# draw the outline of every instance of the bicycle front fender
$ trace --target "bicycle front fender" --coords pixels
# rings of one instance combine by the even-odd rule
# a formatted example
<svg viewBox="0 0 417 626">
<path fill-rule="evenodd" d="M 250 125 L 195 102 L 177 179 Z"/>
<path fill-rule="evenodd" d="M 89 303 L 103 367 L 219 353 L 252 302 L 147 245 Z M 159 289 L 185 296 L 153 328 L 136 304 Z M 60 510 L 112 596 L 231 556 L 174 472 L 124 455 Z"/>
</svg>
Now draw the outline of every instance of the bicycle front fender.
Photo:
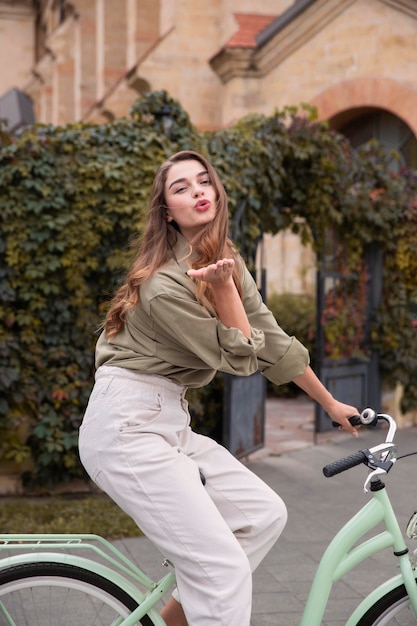
<svg viewBox="0 0 417 626">
<path fill-rule="evenodd" d="M 374 604 L 388 593 L 404 583 L 403 575 L 399 574 L 394 577 L 386 581 L 374 590 L 361 602 L 346 622 L 346 626 L 356 626 L 359 621 L 363 616 Z M 417 582 L 417 571 L 414 571 L 414 577 Z"/>
<path fill-rule="evenodd" d="M 13 555 L 0 560 L 0 570 L 17 565 L 34 563 L 49 562 L 71 565 L 91 571 L 113 582 L 123 589 L 136 600 L 139 604 L 143 602 L 145 596 L 143 592 L 125 576 L 107 566 L 90 559 L 80 556 L 70 554 L 47 552 L 33 552 Z"/>
</svg>

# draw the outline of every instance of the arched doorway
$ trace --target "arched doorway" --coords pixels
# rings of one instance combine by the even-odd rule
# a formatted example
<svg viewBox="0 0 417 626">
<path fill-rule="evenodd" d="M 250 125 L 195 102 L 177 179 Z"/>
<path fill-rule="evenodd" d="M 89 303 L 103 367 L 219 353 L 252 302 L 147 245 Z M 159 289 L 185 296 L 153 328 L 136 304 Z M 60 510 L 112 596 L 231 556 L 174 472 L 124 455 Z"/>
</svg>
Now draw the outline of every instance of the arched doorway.
<svg viewBox="0 0 417 626">
<path fill-rule="evenodd" d="M 340 252 L 344 243 L 337 240 L 334 229 L 330 227 L 325 248 L 322 252 L 317 277 L 317 304 L 316 369 L 327 388 L 340 400 L 363 408 L 370 406 L 378 410 L 381 402 L 381 390 L 378 355 L 369 350 L 369 330 L 374 311 L 379 307 L 382 295 L 382 255 L 379 245 L 371 242 L 364 251 L 363 267 L 351 276 L 343 272 Z M 388 170 L 394 173 L 404 167 L 417 168 L 417 140 L 409 126 L 400 118 L 386 110 L 374 107 L 362 107 L 339 113 L 329 120 L 330 127 L 347 137 L 354 149 L 359 149 L 373 138 L 385 148 L 387 156 L 386 162 Z M 350 310 L 348 329 L 336 350 L 331 348 L 331 330 Z M 328 418 L 322 408 L 316 405 L 316 433 L 330 429 Z M 361 279 L 360 272 L 367 277 Z M 353 327 L 356 319 L 357 327 Z"/>
<path fill-rule="evenodd" d="M 353 109 L 348 112 L 337 115 L 329 121 L 331 127 L 347 137 L 354 148 L 358 149 L 372 139 L 376 140 L 385 148 L 389 156 L 388 163 L 390 171 L 398 171 L 403 165 L 417 170 L 417 139 L 408 125 L 397 116 L 383 109 L 370 107 Z"/>
</svg>

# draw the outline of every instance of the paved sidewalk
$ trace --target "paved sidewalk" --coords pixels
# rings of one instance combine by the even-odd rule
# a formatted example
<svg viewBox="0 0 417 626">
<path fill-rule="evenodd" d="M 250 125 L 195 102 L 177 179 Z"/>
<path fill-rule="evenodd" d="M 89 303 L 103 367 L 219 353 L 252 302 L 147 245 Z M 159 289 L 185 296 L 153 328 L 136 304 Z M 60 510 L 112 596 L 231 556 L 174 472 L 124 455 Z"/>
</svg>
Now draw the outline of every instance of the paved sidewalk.
<svg viewBox="0 0 417 626">
<path fill-rule="evenodd" d="M 303 610 L 316 569 L 324 550 L 338 529 L 369 500 L 369 494 L 364 494 L 363 486 L 368 470 L 362 466 L 330 479 L 323 478 L 322 468 L 325 464 L 361 449 L 382 442 L 384 435 L 383 430 L 361 430 L 359 440 L 337 430 L 322 434 L 314 446 L 313 405 L 305 398 L 287 401 L 267 401 L 266 449 L 252 455 L 245 463 L 283 497 L 289 511 L 289 521 L 280 539 L 254 574 L 253 614 L 250 626 L 299 626 Z M 396 561 L 389 550 L 384 553 L 373 556 L 336 584 L 330 598 L 322 626 L 345 626 L 347 617 L 367 593 L 382 581 L 397 574 Z M 417 484 L 416 479 L 417 455 L 396 463 L 386 482 L 390 495 L 398 514 L 401 525 L 404 530 L 410 516 L 417 507 Z M 162 576 L 161 557 L 146 538 L 132 539 L 115 542 L 151 576 Z M 400 455 L 417 449 L 417 426 L 398 431 L 397 444 Z"/>
<path fill-rule="evenodd" d="M 294 398 L 280 398 L 270 397 L 266 399 L 265 440 L 264 448 L 256 453 L 257 457 L 273 456 L 303 449 L 314 445 L 328 443 L 340 435 L 337 429 L 332 429 L 328 432 L 320 433 L 314 433 L 315 403 L 307 396 L 302 394 Z"/>
</svg>

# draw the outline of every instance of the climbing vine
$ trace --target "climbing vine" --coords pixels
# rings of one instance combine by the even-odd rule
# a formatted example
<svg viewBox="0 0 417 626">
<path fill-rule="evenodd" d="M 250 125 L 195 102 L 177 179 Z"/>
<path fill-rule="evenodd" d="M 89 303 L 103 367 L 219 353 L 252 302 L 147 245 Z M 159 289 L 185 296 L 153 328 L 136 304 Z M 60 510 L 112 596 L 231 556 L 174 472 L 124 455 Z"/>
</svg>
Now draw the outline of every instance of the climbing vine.
<svg viewBox="0 0 417 626">
<path fill-rule="evenodd" d="M 188 148 L 204 152 L 218 169 L 230 197 L 230 225 L 232 234 L 250 266 L 254 264 L 255 245 L 264 232 L 275 233 L 287 227 L 298 233 L 304 243 L 310 242 L 319 254 L 331 224 L 347 252 L 347 274 L 362 267 L 364 247 L 372 241 L 382 246 L 384 262 L 384 297 L 372 323 L 371 346 L 380 351 L 383 373 L 392 381 L 404 384 L 404 409 L 417 406 L 417 387 L 412 375 L 417 369 L 416 289 L 417 261 L 417 179 L 412 171 L 391 175 L 376 144 L 357 154 L 344 139 L 313 119 L 311 109 L 286 109 L 271 116 L 249 115 L 231 127 L 214 132 L 197 132 L 180 104 L 163 91 L 149 94 L 134 105 L 131 117 L 102 125 L 78 123 L 61 127 L 34 125 L 17 136 L 0 133 L 0 342 L 0 458 L 28 464 L 22 478 L 29 484 L 49 484 L 83 475 L 77 452 L 78 427 L 93 383 L 93 355 L 98 327 L 109 297 L 131 259 L 136 236 L 140 232 L 156 167 L 171 153 Z M 335 315 L 329 322 L 336 343 L 349 325 Z M 170 117 L 166 125 L 161 111 Z M 202 399 L 194 399 L 198 409 Z"/>
</svg>

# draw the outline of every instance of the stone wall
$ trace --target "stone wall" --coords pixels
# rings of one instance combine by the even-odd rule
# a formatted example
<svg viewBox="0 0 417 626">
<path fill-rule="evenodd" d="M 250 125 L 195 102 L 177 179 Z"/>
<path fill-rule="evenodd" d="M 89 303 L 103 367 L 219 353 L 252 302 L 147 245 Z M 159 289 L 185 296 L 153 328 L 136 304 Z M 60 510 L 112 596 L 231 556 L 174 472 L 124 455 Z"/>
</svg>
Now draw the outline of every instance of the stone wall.
<svg viewBox="0 0 417 626">
<path fill-rule="evenodd" d="M 35 17 L 31 2 L 11 3 L 0 2 L 0 58 L 1 62 L 0 83 L 0 95 L 15 87 L 21 88 L 27 83 L 31 76 L 31 70 L 34 65 L 34 51 L 35 47 L 34 32 L 34 25 Z"/>
</svg>

